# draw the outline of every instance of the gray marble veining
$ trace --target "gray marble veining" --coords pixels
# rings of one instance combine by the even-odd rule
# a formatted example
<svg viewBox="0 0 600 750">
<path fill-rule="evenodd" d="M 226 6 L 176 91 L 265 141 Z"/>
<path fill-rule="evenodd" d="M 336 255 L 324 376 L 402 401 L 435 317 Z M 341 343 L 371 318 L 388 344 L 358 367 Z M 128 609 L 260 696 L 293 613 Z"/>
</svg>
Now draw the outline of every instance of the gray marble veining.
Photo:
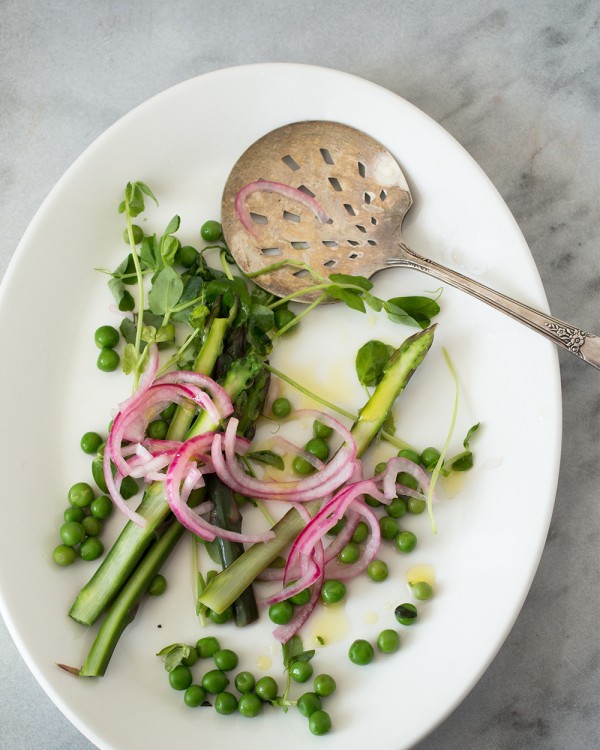
<svg viewBox="0 0 600 750">
<path fill-rule="evenodd" d="M 144 99 L 188 77 L 226 66 L 263 61 L 305 62 L 341 69 L 376 82 L 406 98 L 442 124 L 471 153 L 494 182 L 522 228 L 540 272 L 553 314 L 590 330 L 600 329 L 600 95 L 599 4 L 588 0 L 421 2 L 341 3 L 307 0 L 300 4 L 233 0 L 217 4 L 199 0 L 106 2 L 55 0 L 4 0 L 0 4 L 0 212 L 3 240 L 0 246 L 0 275 L 37 207 L 67 167 L 104 129 Z M 471 694 L 439 728 L 418 745 L 418 750 L 513 750 L 591 750 L 600 746 L 600 592 L 598 581 L 600 538 L 600 380 L 597 373 L 564 353 L 560 355 L 564 404 L 563 456 L 555 510 L 545 551 L 526 604 L 500 652 Z M 12 750 L 92 749 L 92 744 L 79 734 L 50 702 L 26 668 L 5 629 L 0 627 L 3 673 L 0 708 L 0 747 Z M 539 457 L 532 455 L 532 470 L 538 470 Z"/>
</svg>

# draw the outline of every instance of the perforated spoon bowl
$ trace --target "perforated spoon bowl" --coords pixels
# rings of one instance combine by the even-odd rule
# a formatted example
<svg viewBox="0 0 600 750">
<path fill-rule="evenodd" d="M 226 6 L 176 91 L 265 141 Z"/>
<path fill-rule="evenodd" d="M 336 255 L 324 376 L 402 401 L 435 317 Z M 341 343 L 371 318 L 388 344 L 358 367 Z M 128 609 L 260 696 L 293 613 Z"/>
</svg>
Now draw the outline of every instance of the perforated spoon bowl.
<svg viewBox="0 0 600 750">
<path fill-rule="evenodd" d="M 343 273 L 370 277 L 378 271 L 392 267 L 409 267 L 425 273 L 464 291 L 528 326 L 600 370 L 600 338 L 532 308 L 420 255 L 405 244 L 401 231 L 404 218 L 413 203 L 409 187 L 397 161 L 385 147 L 365 133 L 343 124 L 326 121 L 303 121 L 284 126 L 270 132 L 251 145 L 237 161 L 228 178 L 222 198 L 222 220 L 224 235 L 233 256 L 243 272 L 253 274 L 279 261 L 302 261 L 321 273 Z M 320 293 L 299 293 L 314 282 L 309 272 L 291 264 L 254 278 L 260 286 L 280 297 L 298 293 L 298 302 L 312 302 Z M 258 180 L 270 189 L 249 190 L 243 201 L 250 223 L 240 221 L 239 196 L 242 189 Z M 272 183 L 293 187 L 290 195 L 273 187 Z M 302 202 L 297 190 L 313 199 Z"/>
</svg>

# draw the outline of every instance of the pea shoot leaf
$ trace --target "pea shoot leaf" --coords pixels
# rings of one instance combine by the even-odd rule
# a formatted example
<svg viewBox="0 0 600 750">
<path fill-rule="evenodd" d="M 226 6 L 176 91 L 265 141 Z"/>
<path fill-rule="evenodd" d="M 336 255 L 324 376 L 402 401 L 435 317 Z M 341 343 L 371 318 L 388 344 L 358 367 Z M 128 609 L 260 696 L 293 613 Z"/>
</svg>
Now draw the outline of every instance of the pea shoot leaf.
<svg viewBox="0 0 600 750">
<path fill-rule="evenodd" d="M 183 283 L 179 275 L 172 267 L 167 267 L 160 272 L 156 278 L 148 297 L 149 307 L 154 314 L 163 315 L 172 309 L 178 302 L 183 291 Z"/>
<path fill-rule="evenodd" d="M 122 360 L 122 366 L 123 372 L 127 375 L 134 371 L 137 365 L 138 358 L 137 353 L 135 347 L 133 343 L 127 343 L 124 349 Z"/>
<path fill-rule="evenodd" d="M 179 229 L 180 225 L 180 217 L 176 214 L 170 221 L 164 231 L 164 235 L 171 235 L 175 233 Z"/>
<path fill-rule="evenodd" d="M 297 635 L 293 635 L 286 643 L 282 645 L 282 653 L 284 670 L 288 670 L 291 665 L 296 659 L 296 657 L 304 651 L 304 650 L 301 638 Z"/>
<path fill-rule="evenodd" d="M 157 206 L 159 205 L 158 201 L 156 197 L 147 184 L 141 181 L 136 181 L 135 185 L 136 184 L 142 192 L 153 200 Z"/>
<path fill-rule="evenodd" d="M 470 449 L 470 441 L 472 436 L 480 428 L 480 423 L 477 423 L 469 429 L 463 443 L 464 450 L 455 456 L 445 462 L 442 468 L 442 472 L 446 477 L 453 471 L 460 472 L 470 470 L 473 466 L 474 462 L 473 455 Z"/>
<path fill-rule="evenodd" d="M 159 651 L 156 655 L 161 657 L 166 671 L 171 672 L 185 660 L 188 658 L 191 652 L 190 645 L 176 643 L 168 646 Z"/>
<path fill-rule="evenodd" d="M 427 328 L 431 322 L 431 318 L 435 317 L 440 311 L 440 307 L 436 301 L 428 297 L 422 296 L 395 297 L 385 302 L 384 303 L 384 308 L 392 321 L 409 325 L 423 329 Z"/>
<path fill-rule="evenodd" d="M 142 240 L 140 247 L 140 260 L 145 267 L 155 272 L 159 270 L 162 266 L 162 260 L 155 233 L 151 236 L 146 235 Z"/>
<path fill-rule="evenodd" d="M 134 323 L 128 318 L 124 318 L 121 322 L 119 326 L 120 331 L 126 343 L 134 344 L 136 336 L 136 327 Z"/>
<path fill-rule="evenodd" d="M 375 296 L 365 292 L 362 296 L 367 305 L 376 312 L 380 312 L 382 310 L 384 303 L 382 300 Z"/>
<path fill-rule="evenodd" d="M 166 234 L 161 238 L 160 249 L 161 257 L 164 264 L 167 268 L 174 265 L 176 253 L 179 248 L 179 243 L 177 239 L 170 235 Z"/>
<path fill-rule="evenodd" d="M 253 451 L 246 454 L 246 457 L 254 460 L 274 467 L 282 471 L 285 467 L 282 456 L 270 450 Z"/>
<path fill-rule="evenodd" d="M 359 287 L 365 291 L 371 290 L 374 284 L 368 279 L 364 277 L 356 275 L 340 274 L 334 274 L 329 275 L 329 280 L 335 284 L 348 284 Z"/>
<path fill-rule="evenodd" d="M 201 304 L 194 307 L 189 315 L 188 321 L 190 325 L 194 328 L 198 329 L 202 329 L 207 318 L 209 314 L 209 308 L 205 305 Z"/>
<path fill-rule="evenodd" d="M 360 383 L 365 386 L 370 387 L 376 386 L 382 379 L 391 355 L 393 348 L 377 340 L 371 340 L 362 346 L 357 353 L 355 363 L 357 375 Z"/>
<path fill-rule="evenodd" d="M 326 293 L 330 296 L 343 302 L 349 307 L 363 313 L 366 312 L 366 308 L 360 293 L 334 284 L 332 284 L 325 289 Z"/>
</svg>

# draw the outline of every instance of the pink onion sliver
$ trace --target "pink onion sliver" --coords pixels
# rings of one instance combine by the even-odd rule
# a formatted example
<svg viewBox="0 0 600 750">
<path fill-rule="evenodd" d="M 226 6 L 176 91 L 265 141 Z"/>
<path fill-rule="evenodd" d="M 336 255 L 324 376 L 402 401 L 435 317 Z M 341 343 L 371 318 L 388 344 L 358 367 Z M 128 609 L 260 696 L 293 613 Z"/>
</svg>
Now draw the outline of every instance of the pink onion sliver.
<svg viewBox="0 0 600 750">
<path fill-rule="evenodd" d="M 226 530 L 207 522 L 199 516 L 197 512 L 187 506 L 182 497 L 180 488 L 188 471 L 189 461 L 193 459 L 198 446 L 204 446 L 206 442 L 206 434 L 187 440 L 175 456 L 168 469 L 165 486 L 166 496 L 170 507 L 179 522 L 199 537 L 211 542 L 216 536 L 233 541 L 245 543 L 254 543 L 267 541 L 275 536 L 272 530 L 259 535 L 249 535 Z"/>
<path fill-rule="evenodd" d="M 325 548 L 325 561 L 327 563 L 337 556 L 351 540 L 359 521 L 359 514 L 354 511 L 351 504 L 346 513 L 347 522 L 344 527 L 328 546 Z"/>
<path fill-rule="evenodd" d="M 311 615 L 318 601 L 324 578 L 324 557 L 323 546 L 319 542 L 314 551 L 314 560 L 321 573 L 319 578 L 312 587 L 311 593 L 311 597 L 308 603 L 295 609 L 294 617 L 285 625 L 278 626 L 273 632 L 273 636 L 282 643 L 286 643 L 292 636 L 296 634 Z"/>
<path fill-rule="evenodd" d="M 123 410 L 130 406 L 141 398 L 146 390 L 150 387 L 157 373 L 159 365 L 159 354 L 157 345 L 153 343 L 149 345 L 149 358 L 143 373 L 140 378 L 137 389 L 131 396 L 119 405 L 119 410 Z"/>
<path fill-rule="evenodd" d="M 120 493 L 113 476 L 109 451 L 105 449 L 103 461 L 103 469 L 104 477 L 107 487 L 110 496 L 117 508 L 130 520 L 142 528 L 147 525 L 147 520 L 142 516 L 130 508 Z"/>
<path fill-rule="evenodd" d="M 184 370 L 165 374 L 156 380 L 156 384 L 167 383 L 172 383 L 176 384 L 187 383 L 191 384 L 199 388 L 206 390 L 214 402 L 221 416 L 221 420 L 227 418 L 233 411 L 233 405 L 227 391 L 213 379 L 206 375 L 192 371 Z"/>
<path fill-rule="evenodd" d="M 313 198 L 302 191 L 289 185 L 273 181 L 263 180 L 257 180 L 245 185 L 238 191 L 235 202 L 235 209 L 238 217 L 244 228 L 253 235 L 256 235 L 256 231 L 246 204 L 247 198 L 255 192 L 264 192 L 275 193 L 300 203 L 311 210 L 322 223 L 327 223 L 330 219 L 320 204 Z"/>
<path fill-rule="evenodd" d="M 403 471 L 413 476 L 419 483 L 423 489 L 424 493 L 427 494 L 430 484 L 429 478 L 425 471 L 418 465 L 406 458 L 396 456 L 388 460 L 386 470 L 375 479 L 383 478 L 382 487 L 383 493 L 389 502 L 397 495 L 396 484 L 396 477 L 399 471 Z M 414 491 L 404 488 L 401 493 L 418 497 L 422 497 L 422 493 L 413 494 Z"/>
</svg>

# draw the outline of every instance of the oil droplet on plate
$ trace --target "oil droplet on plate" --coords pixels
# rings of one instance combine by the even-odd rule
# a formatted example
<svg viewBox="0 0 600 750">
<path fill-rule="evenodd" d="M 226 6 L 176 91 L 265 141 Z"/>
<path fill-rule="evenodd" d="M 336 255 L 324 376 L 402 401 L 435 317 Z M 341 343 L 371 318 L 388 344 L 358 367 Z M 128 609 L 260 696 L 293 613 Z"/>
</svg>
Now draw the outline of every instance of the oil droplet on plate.
<svg viewBox="0 0 600 750">
<path fill-rule="evenodd" d="M 379 618 L 379 616 L 377 612 L 371 611 L 373 612 L 367 612 L 364 617 L 364 620 L 365 624 L 373 624 L 377 622 Z"/>
<path fill-rule="evenodd" d="M 435 571 L 432 565 L 426 564 L 419 564 L 411 567 L 406 573 L 406 580 L 410 587 L 411 583 L 425 582 L 434 587 L 435 585 Z"/>
<path fill-rule="evenodd" d="M 466 479 L 466 472 L 452 472 L 449 476 L 441 479 L 442 486 L 447 497 L 451 499 L 457 496 L 463 489 Z"/>
<path fill-rule="evenodd" d="M 348 632 L 350 627 L 350 621 L 345 611 L 344 603 L 340 604 L 323 606 L 313 616 L 310 621 L 311 628 L 308 637 L 311 649 L 322 645 L 328 645 L 342 640 Z"/>
<path fill-rule="evenodd" d="M 264 671 L 268 670 L 272 665 L 272 658 L 269 656 L 261 656 L 257 658 L 256 665 L 257 669 Z"/>
</svg>

